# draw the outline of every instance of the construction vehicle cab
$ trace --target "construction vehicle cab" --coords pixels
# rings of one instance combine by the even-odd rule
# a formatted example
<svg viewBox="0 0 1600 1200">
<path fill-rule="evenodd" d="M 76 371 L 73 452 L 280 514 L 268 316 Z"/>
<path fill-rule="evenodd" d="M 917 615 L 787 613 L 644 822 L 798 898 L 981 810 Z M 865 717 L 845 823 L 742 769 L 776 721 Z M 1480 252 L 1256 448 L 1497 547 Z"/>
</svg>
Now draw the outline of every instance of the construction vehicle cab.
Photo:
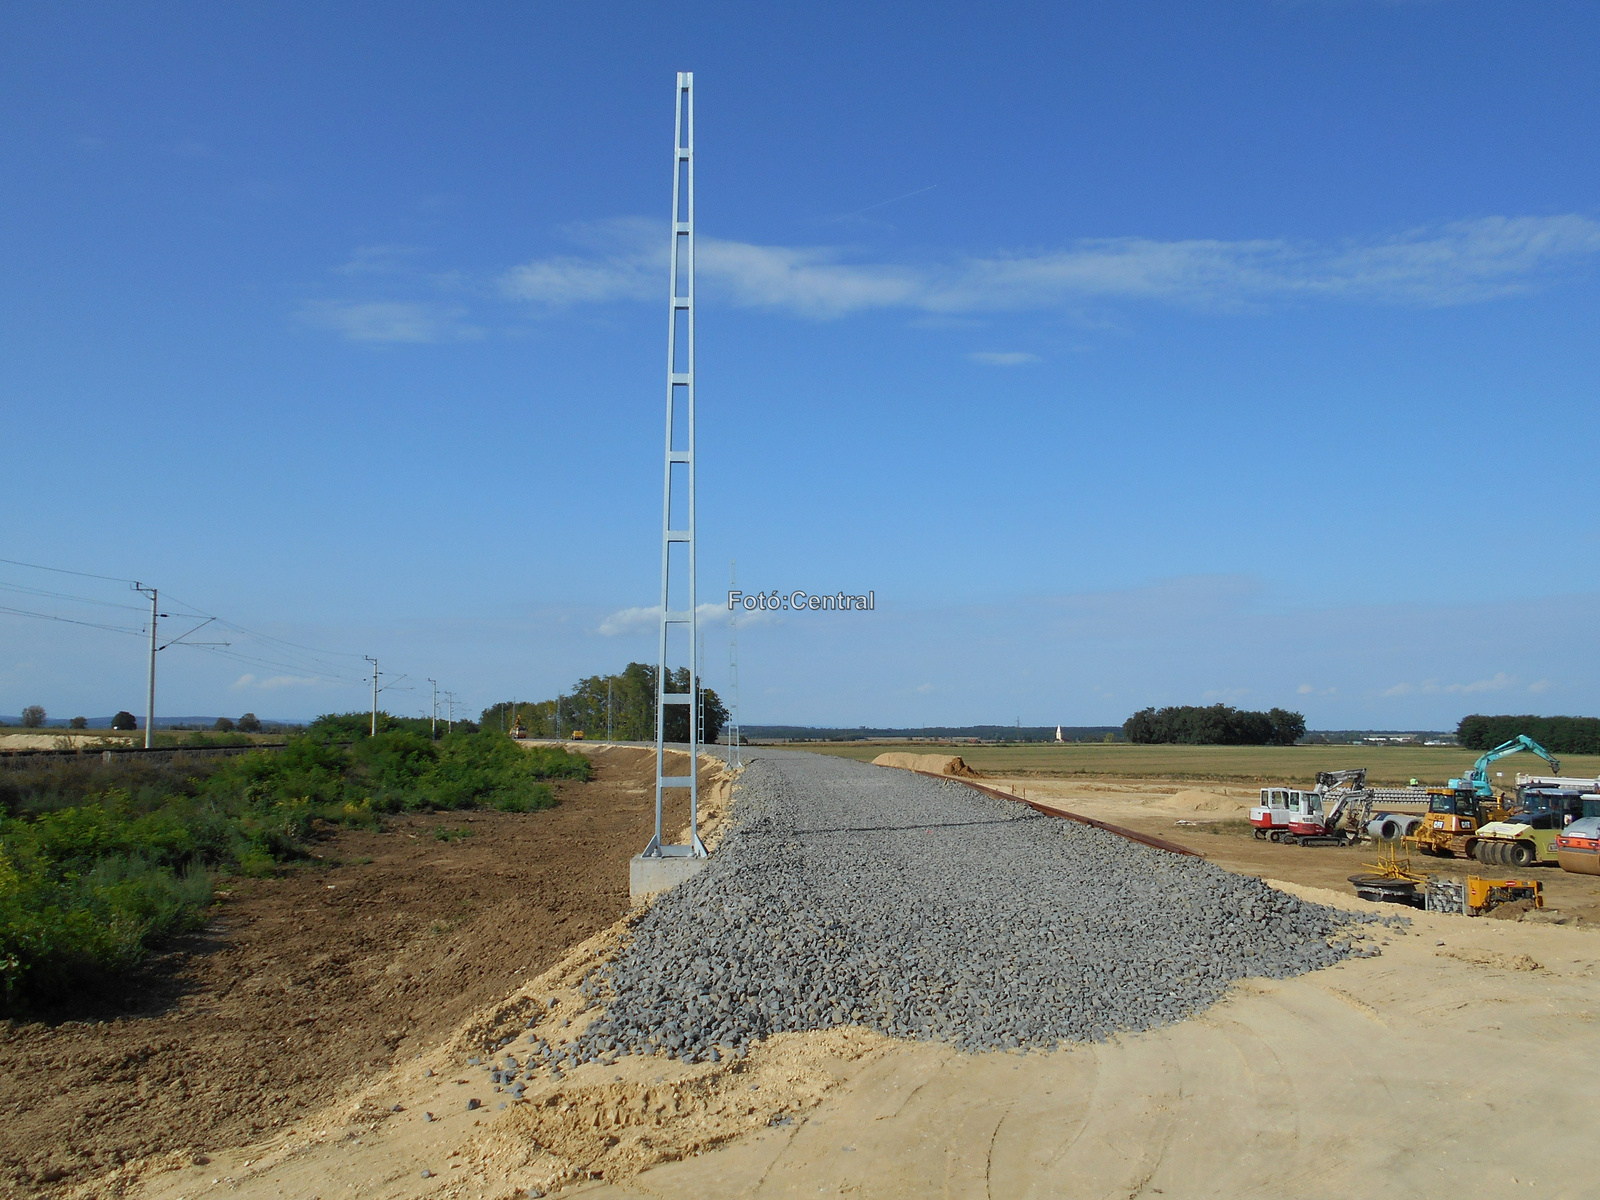
<svg viewBox="0 0 1600 1200">
<path fill-rule="evenodd" d="M 1287 788 L 1263 788 L 1260 792 L 1261 804 L 1251 809 L 1250 819 L 1257 838 L 1279 841 L 1286 831 L 1308 831 L 1313 821 L 1318 831 L 1322 829 L 1322 798 L 1318 792 Z"/>
<path fill-rule="evenodd" d="M 1368 794 L 1360 790 L 1365 778 L 1365 769 L 1357 771 L 1318 774 L 1318 787 L 1314 790 L 1290 788 L 1263 788 L 1260 792 L 1261 803 L 1249 810 L 1255 838 L 1293 844 L 1316 845 L 1347 844 L 1359 837 L 1359 830 L 1341 830 L 1341 823 L 1353 798 Z M 1326 789 L 1343 785 L 1343 789 L 1331 793 Z"/>
<path fill-rule="evenodd" d="M 1427 788 L 1430 808 L 1413 835 L 1418 849 L 1427 854 L 1450 856 L 1458 854 L 1470 857 L 1476 844 L 1478 828 L 1485 822 L 1481 800 L 1470 787 Z"/>
</svg>

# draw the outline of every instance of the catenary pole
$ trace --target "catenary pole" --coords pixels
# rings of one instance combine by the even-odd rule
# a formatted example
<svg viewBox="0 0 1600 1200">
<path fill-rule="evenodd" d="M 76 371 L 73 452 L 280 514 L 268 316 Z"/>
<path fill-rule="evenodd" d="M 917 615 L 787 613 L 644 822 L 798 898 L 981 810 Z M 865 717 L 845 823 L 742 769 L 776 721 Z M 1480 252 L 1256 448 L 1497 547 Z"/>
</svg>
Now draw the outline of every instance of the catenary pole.
<svg viewBox="0 0 1600 1200">
<path fill-rule="evenodd" d="M 437 681 L 430 678 L 428 681 L 432 686 L 432 712 L 430 724 L 430 737 L 436 739 L 436 734 L 438 699 L 438 688 Z"/>
<path fill-rule="evenodd" d="M 696 481 L 694 132 L 693 74 L 678 72 L 674 132 L 674 166 L 669 283 L 669 313 L 658 647 L 654 702 L 656 749 L 654 836 L 642 854 L 646 857 L 706 857 L 707 851 L 698 835 L 699 647 L 697 616 Z M 678 790 L 689 792 L 689 843 L 681 847 L 663 844 L 663 791 Z M 667 706 L 685 705 L 687 774 L 666 775 Z M 683 693 L 667 691 L 673 680 L 668 633 L 687 634 L 682 651 L 686 657 L 687 690 Z"/>
<path fill-rule="evenodd" d="M 378 699 L 378 660 L 370 656 L 364 656 L 365 660 L 373 664 L 372 692 L 371 736 L 376 737 L 376 722 Z"/>
<path fill-rule="evenodd" d="M 158 602 L 158 591 L 155 587 L 146 588 L 136 581 L 134 586 L 137 591 L 149 594 L 151 605 L 150 634 L 150 649 L 147 697 L 147 710 L 144 745 L 147 750 L 153 747 L 153 736 L 155 700 L 155 684 L 157 641 Z"/>
</svg>

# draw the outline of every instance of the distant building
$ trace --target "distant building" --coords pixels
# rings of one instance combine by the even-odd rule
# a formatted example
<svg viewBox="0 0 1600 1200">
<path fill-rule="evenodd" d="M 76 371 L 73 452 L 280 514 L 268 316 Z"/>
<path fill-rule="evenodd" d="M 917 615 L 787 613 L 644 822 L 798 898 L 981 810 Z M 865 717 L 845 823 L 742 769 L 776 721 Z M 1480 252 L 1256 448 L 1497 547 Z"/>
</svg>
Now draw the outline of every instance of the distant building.
<svg viewBox="0 0 1600 1200">
<path fill-rule="evenodd" d="M 1055 731 L 1055 736 L 1054 740 L 1057 742 L 1064 742 L 1063 732 L 1062 727 L 1058 725 Z"/>
</svg>

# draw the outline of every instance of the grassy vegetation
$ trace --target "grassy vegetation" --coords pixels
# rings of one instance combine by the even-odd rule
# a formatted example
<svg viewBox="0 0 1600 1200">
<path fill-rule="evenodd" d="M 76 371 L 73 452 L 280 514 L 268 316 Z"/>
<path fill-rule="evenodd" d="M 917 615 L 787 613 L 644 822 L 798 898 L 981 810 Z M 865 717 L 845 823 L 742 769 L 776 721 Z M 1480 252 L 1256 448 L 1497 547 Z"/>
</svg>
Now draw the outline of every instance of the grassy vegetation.
<svg viewBox="0 0 1600 1200">
<path fill-rule="evenodd" d="M 486 807 L 517 813 L 553 805 L 551 778 L 588 779 L 590 762 L 557 747 L 521 748 L 499 734 L 451 734 L 436 742 L 405 728 L 344 742 L 350 730 L 334 718 L 290 740 L 287 748 L 220 759 L 177 758 L 168 763 L 60 759 L 0 774 L 0 1012 L 47 1012 L 65 998 L 101 990 L 137 965 L 160 938 L 200 925 L 218 874 L 264 875 L 309 855 L 309 844 L 335 825 L 379 825 L 382 813 Z"/>
<path fill-rule="evenodd" d="M 810 743 L 797 748 L 869 761 L 883 752 L 958 754 L 973 768 L 987 775 L 1053 778 L 1162 779 L 1250 783 L 1263 785 L 1271 783 L 1312 784 L 1318 771 L 1366 767 L 1370 784 L 1403 785 L 1413 777 L 1426 784 L 1439 784 L 1470 769 L 1478 754 L 1452 747 L 1392 746 L 1332 746 L 1240 747 L 1079 743 L 945 746 L 922 743 Z M 1538 757 L 1523 754 L 1491 766 L 1491 781 L 1510 785 L 1518 771 L 1533 773 L 1549 770 Z M 1600 776 L 1600 755 L 1561 756 L 1563 774 Z M 1504 780 L 1495 780 L 1492 771 L 1505 771 Z"/>
</svg>

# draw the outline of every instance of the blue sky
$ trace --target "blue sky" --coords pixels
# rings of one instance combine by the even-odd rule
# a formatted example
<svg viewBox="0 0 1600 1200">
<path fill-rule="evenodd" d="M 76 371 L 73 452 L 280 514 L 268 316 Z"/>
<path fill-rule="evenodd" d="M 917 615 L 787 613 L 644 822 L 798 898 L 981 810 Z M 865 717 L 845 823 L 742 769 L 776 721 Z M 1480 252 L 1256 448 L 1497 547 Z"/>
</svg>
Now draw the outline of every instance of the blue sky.
<svg viewBox="0 0 1600 1200">
<path fill-rule="evenodd" d="M 228 651 L 164 650 L 158 711 L 296 716 L 363 706 L 363 653 L 405 679 L 384 700 L 398 712 L 426 708 L 432 676 L 470 711 L 654 656 L 673 72 L 695 71 L 697 100 L 701 600 L 719 598 L 735 556 L 743 589 L 875 592 L 874 613 L 789 615 L 740 625 L 741 712 L 746 723 L 1110 723 L 1149 703 L 1299 707 L 1314 727 L 1447 727 L 1468 711 L 1600 711 L 1600 524 L 1591 494 L 1597 438 L 1600 11 L 1580 3 L 1249 3 L 758 7 L 630 5 L 18 5 L 0 9 L 0 463 L 7 485 L 1 558 L 111 576 L 95 581 L 0 565 L 0 605 L 137 630 L 130 578 L 230 623 Z M 41 702 L 55 716 L 143 708 L 144 657 L 135 635 L 0 613 L 0 713 Z M 719 615 L 706 622 L 706 676 L 723 687 L 727 633 Z"/>
</svg>

